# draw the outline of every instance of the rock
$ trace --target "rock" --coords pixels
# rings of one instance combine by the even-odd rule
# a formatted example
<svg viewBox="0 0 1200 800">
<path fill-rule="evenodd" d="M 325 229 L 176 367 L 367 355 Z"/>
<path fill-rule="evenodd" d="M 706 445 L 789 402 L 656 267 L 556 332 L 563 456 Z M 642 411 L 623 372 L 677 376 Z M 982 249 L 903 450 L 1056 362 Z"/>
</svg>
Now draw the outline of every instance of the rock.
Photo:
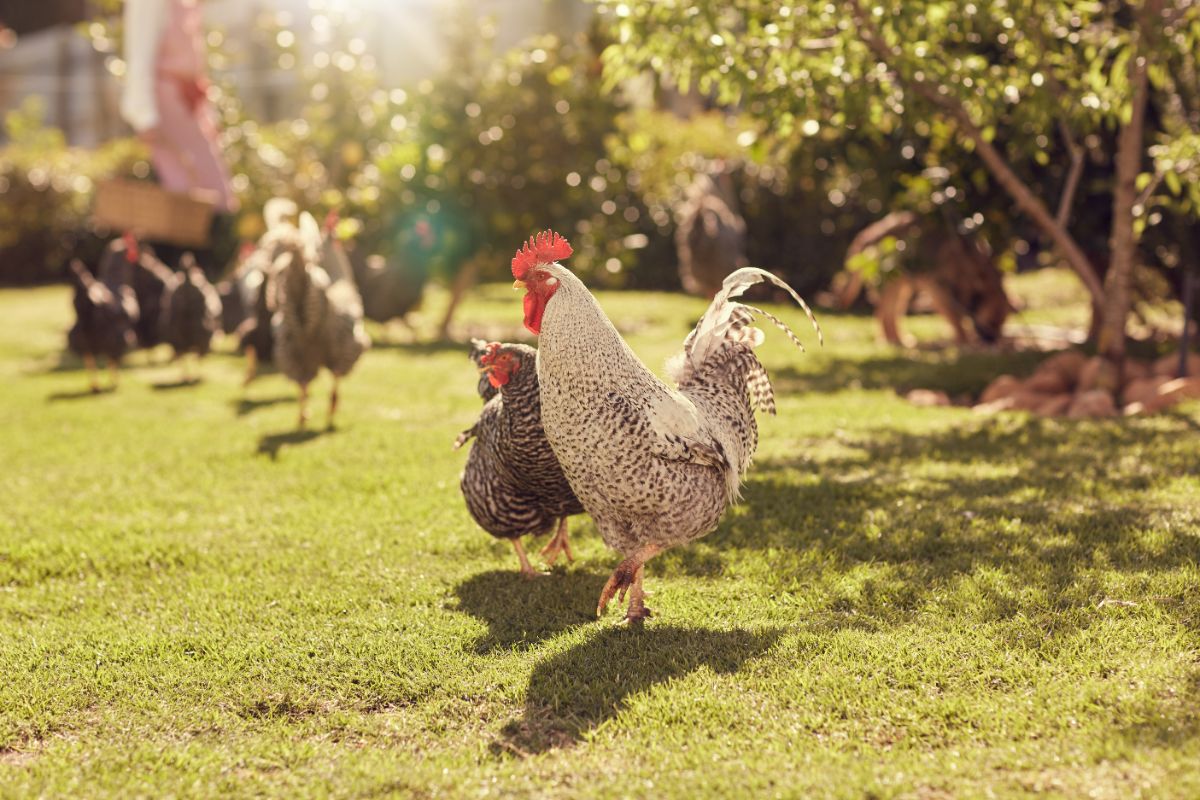
<svg viewBox="0 0 1200 800">
<path fill-rule="evenodd" d="M 1067 410 L 1067 417 L 1072 418 L 1086 418 L 1111 417 L 1117 415 L 1117 409 L 1111 394 L 1101 389 L 1094 389 L 1077 394 Z"/>
<path fill-rule="evenodd" d="M 951 403 L 950 399 L 946 392 L 926 389 L 914 389 L 905 396 L 908 401 L 914 405 L 920 407 L 934 407 L 949 406 Z"/>
<path fill-rule="evenodd" d="M 1055 395 L 1070 391 L 1073 385 L 1073 381 L 1064 376 L 1062 372 L 1052 366 L 1046 369 L 1040 368 L 1029 378 L 1023 384 L 1026 390 L 1048 395 Z"/>
<path fill-rule="evenodd" d="M 982 414 L 990 414 L 1011 409 L 1013 406 L 1013 397 L 1009 396 L 978 404 L 973 407 L 974 412 Z"/>
<path fill-rule="evenodd" d="M 1035 411 L 1054 395 L 1023 389 L 1011 396 L 1011 408 L 1015 410 Z"/>
<path fill-rule="evenodd" d="M 1162 376 L 1148 376 L 1150 377 L 1137 378 L 1127 382 L 1120 396 L 1122 404 L 1126 405 L 1137 402 L 1145 404 L 1157 397 L 1159 386 L 1171 380 Z"/>
<path fill-rule="evenodd" d="M 1140 361 L 1133 359 L 1127 359 L 1123 365 L 1123 379 L 1126 385 L 1135 380 L 1149 378 L 1153 372 L 1153 365 L 1148 362 Z"/>
<path fill-rule="evenodd" d="M 1021 381 L 1012 375 L 1001 375 L 992 381 L 985 389 L 980 397 L 980 404 L 986 404 L 1010 396 L 1021 389 Z"/>
<path fill-rule="evenodd" d="M 1167 381 L 1157 387 L 1156 396 L 1145 403 L 1147 411 L 1156 413 L 1187 399 L 1200 399 L 1200 377 L 1187 377 Z"/>
<path fill-rule="evenodd" d="M 1153 374 L 1173 378 L 1178 377 L 1179 353 L 1176 351 L 1160 358 L 1155 361 L 1152 368 Z M 1188 377 L 1200 377 L 1200 354 L 1189 353 L 1187 357 Z"/>
<path fill-rule="evenodd" d="M 1115 394 L 1119 388 L 1119 376 L 1116 366 L 1102 357 L 1097 356 L 1087 360 L 1080 371 L 1077 387 L 1078 393 L 1084 393 L 1096 390 L 1102 390 L 1110 394 Z"/>
<path fill-rule="evenodd" d="M 1051 373 L 1059 375 L 1066 384 L 1064 390 L 1072 389 L 1078 384 L 1079 374 L 1088 359 L 1085 354 L 1077 350 L 1066 350 L 1055 354 L 1041 363 L 1035 373 Z"/>
<path fill-rule="evenodd" d="M 1062 393 L 1045 398 L 1040 406 L 1034 409 L 1035 413 L 1045 416 L 1058 416 L 1064 414 L 1071 405 L 1074 400 L 1074 396 L 1070 393 Z"/>
</svg>

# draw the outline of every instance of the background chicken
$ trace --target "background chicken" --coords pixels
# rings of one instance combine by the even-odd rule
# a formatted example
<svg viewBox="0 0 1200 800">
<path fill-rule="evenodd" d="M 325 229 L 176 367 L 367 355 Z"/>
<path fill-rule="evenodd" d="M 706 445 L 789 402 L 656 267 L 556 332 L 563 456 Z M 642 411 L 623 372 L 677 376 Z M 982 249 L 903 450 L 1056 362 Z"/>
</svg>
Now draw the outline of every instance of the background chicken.
<svg viewBox="0 0 1200 800">
<path fill-rule="evenodd" d="M 207 279 L 191 253 L 183 253 L 180 264 L 181 269 L 173 275 L 163 297 L 162 318 L 161 323 L 164 341 L 172 347 L 175 359 L 182 359 L 183 379 L 186 383 L 191 380 L 187 356 L 191 355 L 199 359 L 209 352 L 213 337 L 221 325 L 221 301 L 216 291 Z"/>
<path fill-rule="evenodd" d="M 73 259 L 70 268 L 75 285 L 73 301 L 77 320 L 68 333 L 68 347 L 83 359 L 88 373 L 90 387 L 93 392 L 100 392 L 96 369 L 97 357 L 107 358 L 114 389 L 117 383 L 119 364 L 123 356 L 137 344 L 134 326 L 138 318 L 138 308 L 132 289 L 127 285 L 118 285 L 113 289 L 96 279 L 79 259 Z"/>
<path fill-rule="evenodd" d="M 132 234 L 127 233 L 109 243 L 102 256 L 97 273 L 98 278 L 111 288 L 117 285 L 129 285 L 132 289 L 138 305 L 139 315 L 134 327 L 138 348 L 151 349 L 162 343 L 163 330 L 161 325 L 163 297 L 174 273 L 168 266 L 158 259 L 151 249 L 140 244 Z"/>
<path fill-rule="evenodd" d="M 687 293 L 711 298 L 721 288 L 723 279 L 733 270 L 744 266 L 747 262 L 745 251 L 746 223 L 736 209 L 731 177 L 727 172 L 722 172 L 715 178 L 700 173 L 688 189 L 686 197 L 677 210 L 676 245 L 681 283 Z"/>
<path fill-rule="evenodd" d="M 568 517 L 584 510 L 571 489 L 543 432 L 536 363 L 537 351 L 527 345 L 492 343 L 472 351 L 488 384 L 499 392 L 487 401 L 477 423 L 458 437 L 456 449 L 475 436 L 460 484 L 469 511 L 478 524 L 494 537 L 510 540 L 520 561 L 522 575 L 535 576 L 520 540 L 524 535 L 541 535 L 558 525 L 556 533 L 541 552 L 552 565 L 560 552 L 573 562 L 568 537 Z"/>
<path fill-rule="evenodd" d="M 758 444 L 754 409 L 774 413 L 774 397 L 767 374 L 753 351 L 764 335 L 749 324 L 756 314 L 769 318 L 802 347 L 786 325 L 765 311 L 731 301 L 755 283 L 767 281 L 789 292 L 817 325 L 804 301 L 786 283 L 761 270 L 746 267 L 730 275 L 670 366 L 677 389 L 665 385 L 632 352 L 581 281 L 556 261 L 572 254 L 568 242 L 550 231 L 530 240 L 511 262 L 516 285 L 525 288 L 525 327 L 540 335 L 537 359 L 545 433 L 572 488 L 596 523 L 605 542 L 625 557 L 600 594 L 598 615 L 617 591 L 631 595 L 626 619 L 634 623 L 648 616 L 642 586 L 644 561 L 666 549 L 690 542 L 714 529 L 727 506 L 738 497 L 740 481 Z"/>
<path fill-rule="evenodd" d="M 329 234 L 321 235 L 314 220 L 306 214 L 299 230 L 276 262 L 275 275 L 272 279 L 274 358 L 279 369 L 300 387 L 299 426 L 307 424 L 308 386 L 322 367 L 328 368 L 335 378 L 330 397 L 328 424 L 332 428 L 338 402 L 339 383 L 371 344 L 364 327 L 361 301 L 342 257 L 338 258 L 338 245 Z M 321 262 L 345 274 L 334 281 Z"/>
</svg>

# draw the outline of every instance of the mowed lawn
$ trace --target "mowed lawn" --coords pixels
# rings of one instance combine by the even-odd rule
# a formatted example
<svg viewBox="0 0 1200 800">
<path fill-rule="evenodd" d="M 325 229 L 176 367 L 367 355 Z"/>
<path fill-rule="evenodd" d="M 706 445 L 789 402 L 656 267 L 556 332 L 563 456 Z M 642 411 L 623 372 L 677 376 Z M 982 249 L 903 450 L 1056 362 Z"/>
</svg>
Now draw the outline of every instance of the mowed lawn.
<svg viewBox="0 0 1200 800">
<path fill-rule="evenodd" d="M 895 390 L 920 387 L 976 392 L 998 371 L 1028 372 L 1037 356 L 924 350 L 910 357 L 876 344 L 869 318 L 823 313 L 824 349 L 793 308 L 779 311 L 813 347 L 802 355 L 772 332 L 761 352 L 781 396 L 779 417 L 762 422 L 762 443 L 741 502 L 705 540 L 650 561 L 646 578 L 656 616 L 639 632 L 593 617 L 598 591 L 617 560 L 584 518 L 574 522 L 577 561 L 531 583 L 518 578 L 512 549 L 475 528 L 457 490 L 465 455 L 450 446 L 479 410 L 475 372 L 460 345 L 411 345 L 400 330 L 367 355 L 345 385 L 339 429 L 322 431 L 327 377 L 316 386 L 313 433 L 295 434 L 294 387 L 275 374 L 240 390 L 241 363 L 222 345 L 199 386 L 177 387 L 178 369 L 134 353 L 118 392 L 90 397 L 77 360 L 60 355 L 71 316 L 68 290 L 0 291 L 0 796 L 665 797 L 1200 797 L 1200 405 L 1145 420 L 1073 421 L 911 407 Z M 673 295 L 600 294 L 602 303 L 653 368 L 675 351 L 705 304 Z M 492 338 L 519 335 L 520 299 L 511 290 L 488 286 L 463 307 L 459 328 Z M 1065 313 L 1056 301 L 1024 321 L 1053 321 Z M 927 339 L 945 334 L 935 319 L 910 326 Z"/>
</svg>

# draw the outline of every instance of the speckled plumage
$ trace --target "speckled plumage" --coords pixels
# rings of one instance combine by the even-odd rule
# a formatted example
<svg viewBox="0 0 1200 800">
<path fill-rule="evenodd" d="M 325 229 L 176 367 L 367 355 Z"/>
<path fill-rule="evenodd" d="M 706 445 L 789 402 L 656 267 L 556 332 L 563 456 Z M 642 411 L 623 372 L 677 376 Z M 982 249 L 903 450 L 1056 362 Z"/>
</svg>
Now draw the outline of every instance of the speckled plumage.
<svg viewBox="0 0 1200 800">
<path fill-rule="evenodd" d="M 756 407 L 773 414 L 774 402 L 769 380 L 753 351 L 763 334 L 749 324 L 757 310 L 731 301 L 752 284 L 767 280 L 791 291 L 781 280 L 759 270 L 745 268 L 729 276 L 670 367 L 678 388 L 671 388 L 655 376 L 630 349 L 581 281 L 559 263 L 537 267 L 558 281 L 541 321 L 538 360 L 544 430 L 569 482 L 608 545 L 629 558 L 638 553 L 652 553 L 691 542 L 714 529 L 729 503 L 737 498 L 740 482 L 757 446 Z"/>
<path fill-rule="evenodd" d="M 276 261 L 270 283 L 274 310 L 272 326 L 274 360 L 279 370 L 301 387 L 301 425 L 305 420 L 304 404 L 308 386 L 322 368 L 328 368 L 335 378 L 335 387 L 331 396 L 330 420 L 337 405 L 336 380 L 348 374 L 370 343 L 363 324 L 362 304 L 351 278 L 347 277 L 334 281 L 320 264 L 329 258 L 328 249 L 339 246 L 329 237 L 307 236 L 299 230 Z"/>
<path fill-rule="evenodd" d="M 536 365 L 536 350 L 525 345 L 504 343 L 499 351 L 511 354 L 519 365 L 509 379 L 485 405 L 478 421 L 460 438 L 460 442 L 475 436 L 459 486 L 471 515 L 481 527 L 496 538 L 515 539 L 529 534 L 538 535 L 549 531 L 560 518 L 582 513 L 583 508 L 571 489 L 543 432 Z"/>
</svg>

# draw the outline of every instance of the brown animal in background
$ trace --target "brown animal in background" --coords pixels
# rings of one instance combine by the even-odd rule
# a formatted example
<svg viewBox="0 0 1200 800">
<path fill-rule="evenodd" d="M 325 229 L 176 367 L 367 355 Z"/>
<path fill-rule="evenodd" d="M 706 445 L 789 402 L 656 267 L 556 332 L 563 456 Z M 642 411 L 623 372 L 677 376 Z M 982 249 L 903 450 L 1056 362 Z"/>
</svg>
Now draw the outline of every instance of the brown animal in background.
<svg viewBox="0 0 1200 800">
<path fill-rule="evenodd" d="M 861 231 L 848 248 L 847 261 L 875 246 L 886 237 L 907 238 L 916 245 L 903 269 L 895 271 L 880 290 L 875 312 L 884 340 L 893 345 L 912 346 L 914 341 L 900 330 L 900 322 L 915 296 L 922 293 L 927 296 L 935 311 L 951 325 L 956 343 L 964 344 L 973 339 L 965 324 L 969 320 L 976 338 L 985 343 L 997 342 L 1012 304 L 1003 290 L 1002 276 L 985 246 L 948 225 L 923 219 L 913 212 L 901 211 L 892 213 Z M 862 291 L 863 279 L 860 272 L 853 272 L 838 296 L 839 306 L 848 308 Z"/>
<path fill-rule="evenodd" d="M 711 298 L 719 291 L 726 276 L 734 270 L 747 265 L 746 248 L 746 223 L 737 211 L 732 184 L 728 172 L 722 172 L 715 179 L 705 174 L 698 175 L 687 191 L 686 200 L 677 208 L 678 222 L 675 237 L 681 283 L 686 293 Z"/>
</svg>

